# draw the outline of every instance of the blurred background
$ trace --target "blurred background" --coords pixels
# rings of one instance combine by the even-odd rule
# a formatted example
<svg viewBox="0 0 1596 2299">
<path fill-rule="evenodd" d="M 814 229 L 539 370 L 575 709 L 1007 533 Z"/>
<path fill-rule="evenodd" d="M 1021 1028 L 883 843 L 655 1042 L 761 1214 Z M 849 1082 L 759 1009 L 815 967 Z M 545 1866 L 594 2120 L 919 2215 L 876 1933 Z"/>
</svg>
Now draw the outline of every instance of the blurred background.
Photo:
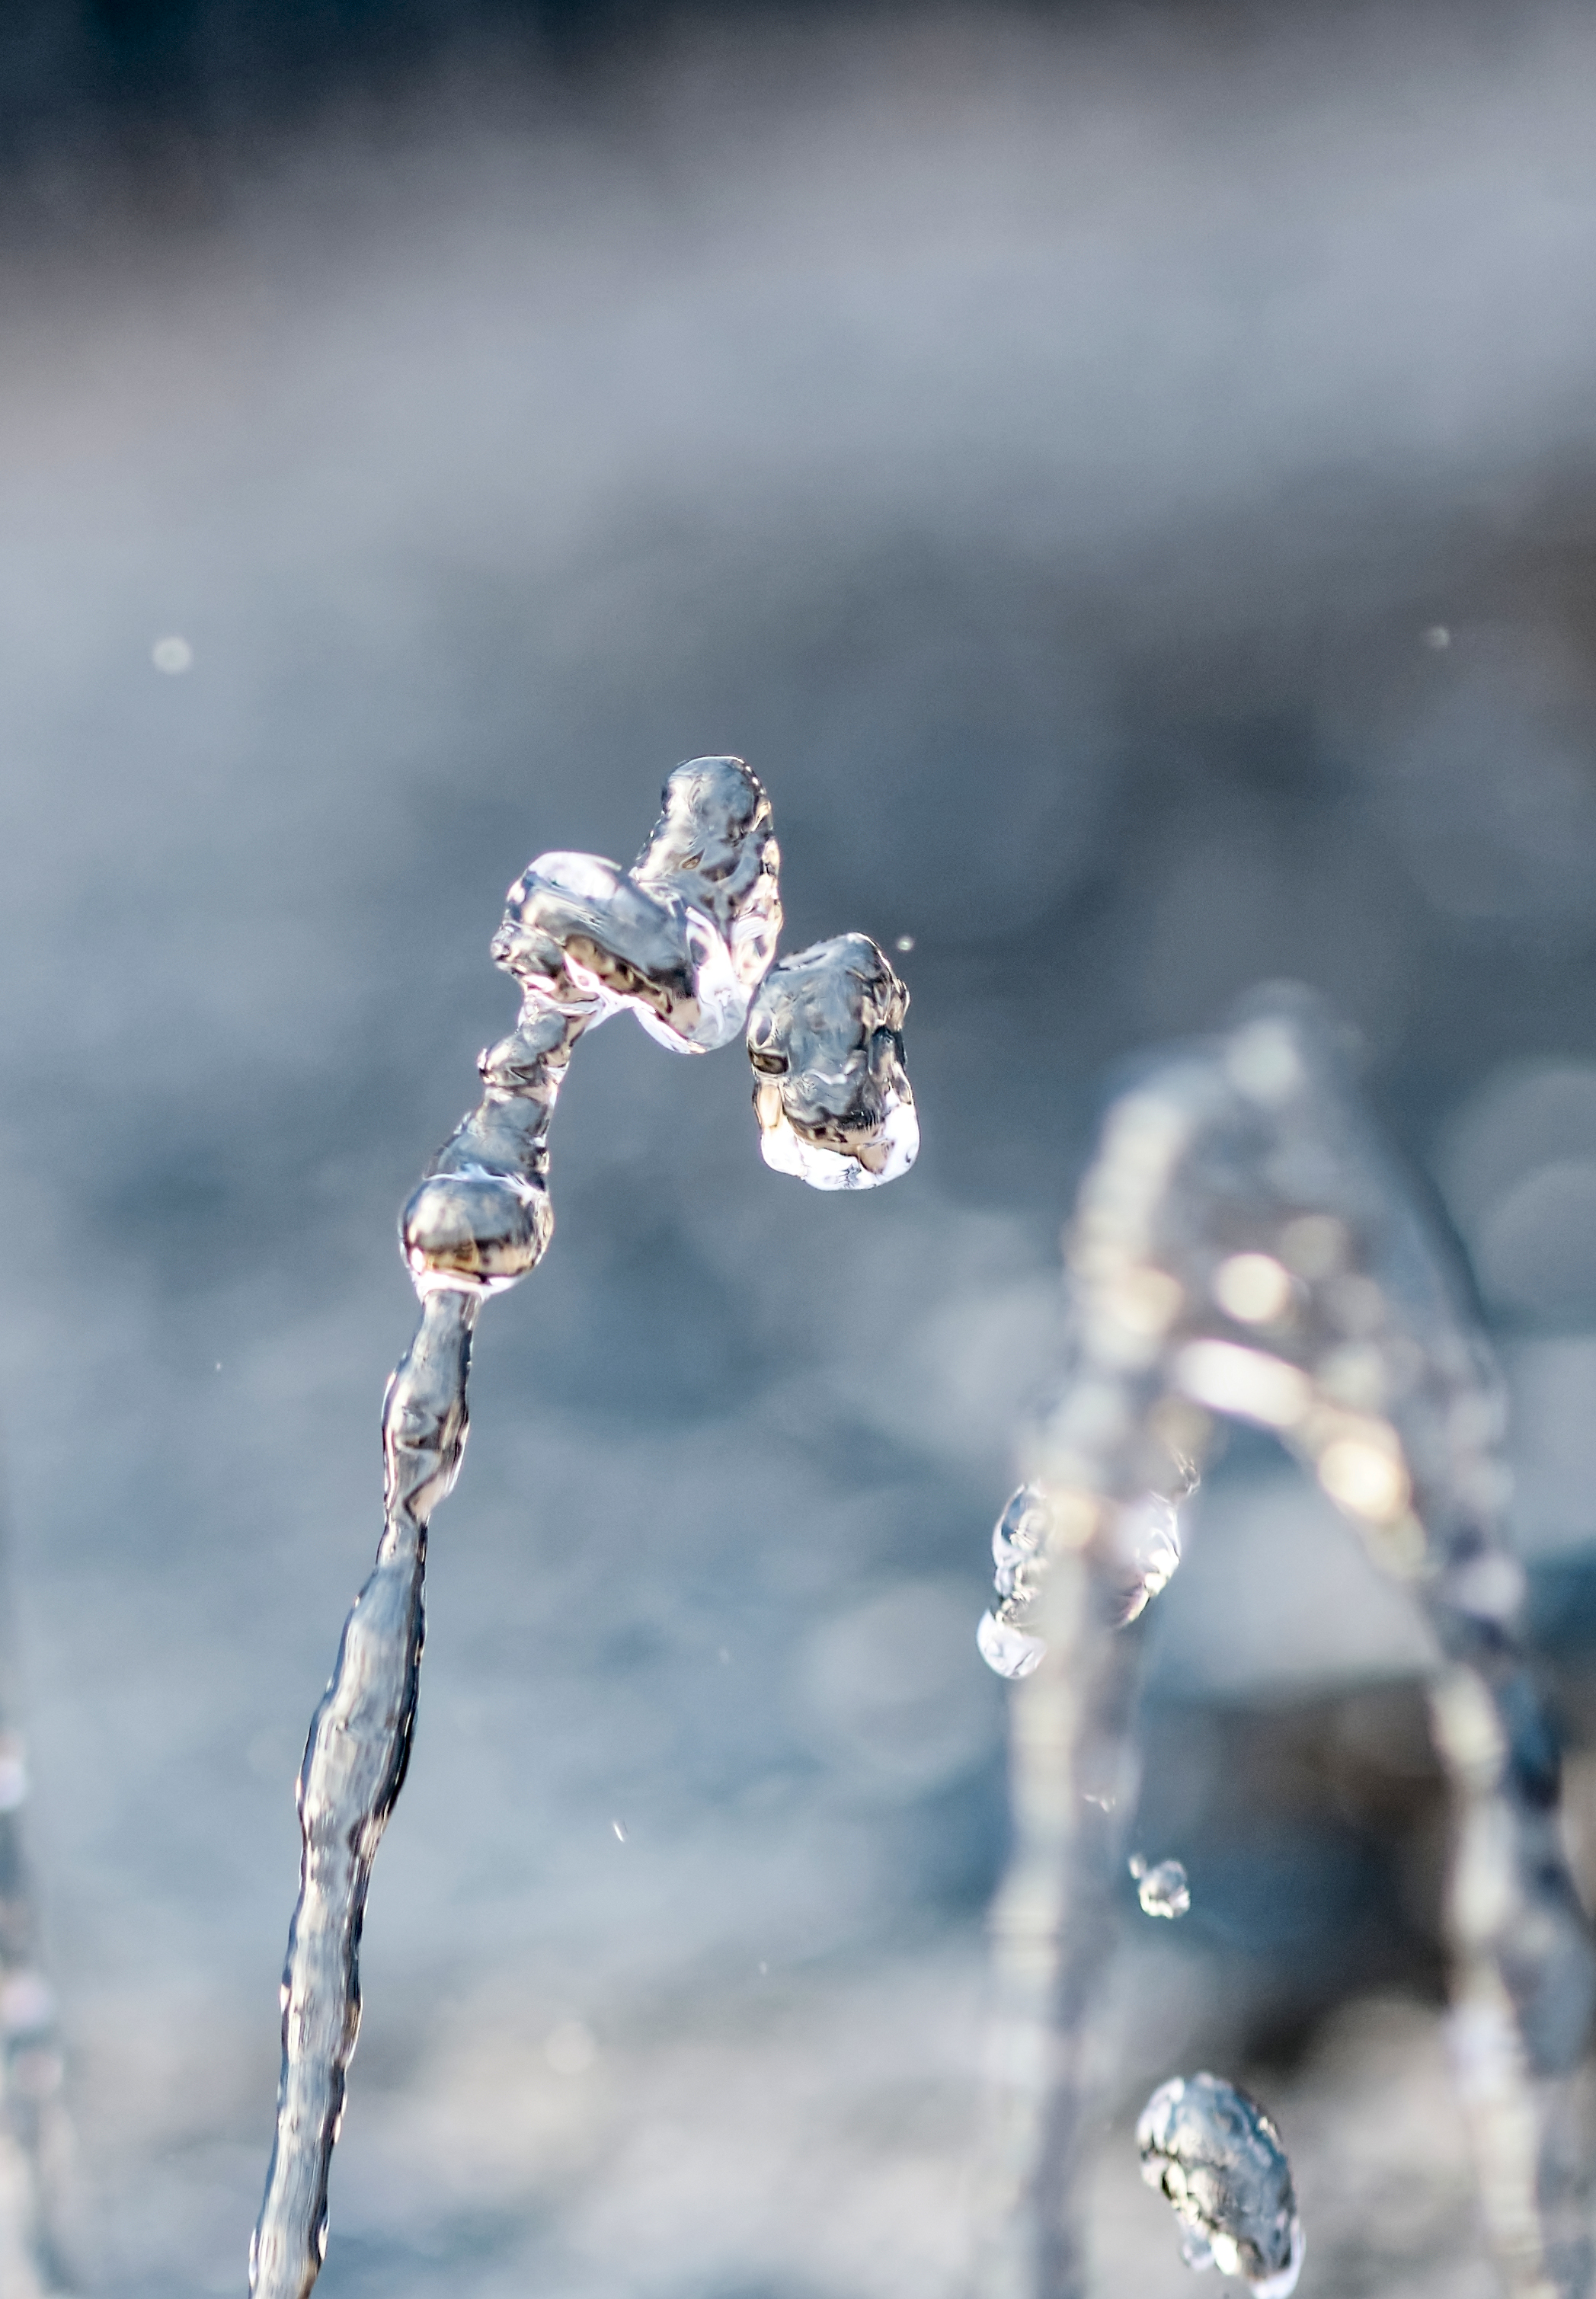
<svg viewBox="0 0 1596 2299">
<path fill-rule="evenodd" d="M 1282 973 L 1316 983 L 1361 1033 L 1369 1093 L 1467 1241 L 1514 1390 L 1520 1517 L 1538 1635 L 1569 1731 L 1575 1850 L 1596 1879 L 1596 16 L 1556 4 L 738 6 L 686 15 L 648 0 L 12 0 L 0 14 L 0 1338 L 10 1628 L 31 1755 L 30 1849 L 69 2043 L 79 2274 L 115 2299 L 238 2292 L 271 2129 L 299 1749 L 379 1529 L 378 1399 L 413 1317 L 394 1216 L 513 1008 L 486 954 L 508 881 L 545 847 L 632 855 L 677 759 L 740 751 L 773 792 L 792 947 L 846 928 L 903 938 L 923 1158 L 889 1192 L 827 1200 L 761 1166 L 739 1056 L 675 1062 L 624 1022 L 582 1046 L 553 1135 L 558 1239 L 536 1280 L 484 1315 L 465 1476 L 435 1528 L 420 1738 L 369 1912 L 365 2024 L 334 2185 L 328 2299 L 936 2299 L 963 2284 L 985 1902 L 1003 1857 L 1002 1694 L 973 1647 L 1019 1418 L 1046 1390 L 1057 1345 L 1058 1233 L 1117 1064 Z M 1250 2081 L 1284 2123 L 1311 2238 L 1304 2295 L 1488 2292 L 1438 2029 L 1440 1792 L 1422 1727 L 1423 1640 L 1293 1471 L 1252 1440 L 1232 1442 L 1157 1623 L 1143 1846 L 1190 1867 L 1194 1909 L 1178 1927 L 1126 1913 L 1113 2045 L 1121 2117 L 1164 2075 L 1205 2064 Z M 1101 2286 L 1175 2299 L 1187 2278 L 1121 2121 L 1096 2183 Z"/>
</svg>

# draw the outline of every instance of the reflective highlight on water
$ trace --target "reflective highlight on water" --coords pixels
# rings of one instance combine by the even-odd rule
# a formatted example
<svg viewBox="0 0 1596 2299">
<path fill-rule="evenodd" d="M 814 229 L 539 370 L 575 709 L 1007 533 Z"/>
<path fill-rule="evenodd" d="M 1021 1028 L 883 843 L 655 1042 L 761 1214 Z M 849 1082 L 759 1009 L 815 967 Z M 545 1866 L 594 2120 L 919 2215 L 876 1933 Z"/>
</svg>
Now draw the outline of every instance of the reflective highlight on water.
<svg viewBox="0 0 1596 2299">
<path fill-rule="evenodd" d="M 1068 1249 L 1069 1354 L 1058 1404 L 1031 1442 L 1023 1506 L 997 1543 L 999 1603 L 981 1632 L 982 1651 L 1018 1685 L 1012 1712 L 1013 1856 L 993 1924 L 999 1984 L 985 2299 L 1085 2299 L 1076 2186 L 1092 2105 L 1085 2027 L 1112 1941 L 1117 1879 L 1137 1777 L 1138 1618 L 1179 1563 L 1178 1507 L 1224 1415 L 1275 1431 L 1357 1530 L 1371 1558 L 1422 1609 L 1444 1662 L 1432 1690 L 1433 1738 L 1451 1782 L 1457 1841 L 1446 1905 L 1453 1954 L 1453 2050 L 1492 2242 L 1513 2299 L 1580 2299 L 1591 2287 L 1592 2253 L 1580 2204 L 1574 2081 L 1596 2005 L 1596 1957 L 1559 1842 L 1558 1742 L 1523 1657 L 1516 1620 L 1525 1581 L 1508 1539 L 1502 1389 L 1446 1246 L 1369 1123 L 1330 1022 L 1309 994 L 1284 988 L 1253 996 L 1224 1034 L 1162 1057 L 1111 1108 L 1079 1197 Z"/>
<path fill-rule="evenodd" d="M 1256 2299 L 1289 2299 L 1298 2282 L 1306 2248 L 1290 2168 L 1277 2129 L 1263 2108 L 1238 2087 L 1209 2073 L 1169 2079 L 1156 2090 L 1143 2111 L 1135 2129 L 1143 2179 L 1169 2201 L 1185 2231 L 1181 2252 L 1188 2265 L 1200 2270 L 1211 2267 L 1247 2280 Z"/>
<path fill-rule="evenodd" d="M 570 1056 L 583 1033 L 625 1009 L 670 1050 L 696 1054 L 727 1045 L 747 1025 L 765 1162 L 825 1189 L 873 1186 L 907 1170 L 919 1142 L 901 1036 L 909 994 L 875 943 L 858 934 L 819 945 L 770 971 L 781 923 L 777 850 L 763 785 L 740 759 L 706 757 L 678 767 L 666 783 L 661 819 L 629 870 L 597 856 L 541 854 L 512 886 L 491 955 L 518 982 L 522 1001 L 515 1030 L 479 1058 L 483 1097 L 441 1150 L 400 1217 L 401 1246 L 422 1307 L 417 1334 L 387 1387 L 383 1413 L 385 1523 L 375 1567 L 345 1624 L 332 1681 L 313 1720 L 299 1780 L 303 1872 L 282 1984 L 283 2054 L 276 2140 L 250 2258 L 251 2289 L 262 2299 L 304 2299 L 319 2275 L 327 2243 L 328 2175 L 360 2017 L 358 1949 L 372 1860 L 407 1770 L 423 1638 L 422 1595 L 428 1520 L 458 1476 L 469 1426 L 465 1392 L 480 1304 L 535 1268 L 553 1234 L 546 1137 Z"/>
<path fill-rule="evenodd" d="M 826 1191 L 875 1187 L 906 1173 L 919 1151 L 919 1133 L 911 1090 L 903 1067 L 902 1025 L 909 1000 L 907 991 L 877 945 L 860 934 L 821 942 L 779 962 L 754 997 L 747 1027 L 747 1051 L 758 1078 L 753 1099 L 765 1163 Z"/>
<path fill-rule="evenodd" d="M 1130 1873 L 1137 1883 L 1139 1905 L 1145 1915 L 1173 1920 L 1188 1913 L 1192 1904 L 1187 1873 L 1182 1863 L 1172 1858 L 1150 1866 L 1140 1855 L 1132 1856 L 1128 1863 Z"/>
</svg>

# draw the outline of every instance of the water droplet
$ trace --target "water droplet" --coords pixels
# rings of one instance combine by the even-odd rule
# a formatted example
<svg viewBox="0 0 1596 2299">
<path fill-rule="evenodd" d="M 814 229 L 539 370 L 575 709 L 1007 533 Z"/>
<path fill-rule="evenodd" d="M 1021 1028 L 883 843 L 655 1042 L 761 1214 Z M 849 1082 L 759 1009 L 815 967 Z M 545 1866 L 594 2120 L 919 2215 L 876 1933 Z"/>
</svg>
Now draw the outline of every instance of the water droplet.
<svg viewBox="0 0 1596 2299">
<path fill-rule="evenodd" d="M 170 635 L 158 640 L 152 648 L 152 661 L 158 670 L 169 676 L 177 676 L 187 672 L 192 666 L 194 659 L 193 649 L 186 638 L 177 635 Z"/>
<path fill-rule="evenodd" d="M 261 2299 L 311 2289 L 326 2237 L 320 2211 L 354 2027 L 355 1946 L 372 1857 L 403 1780 L 414 1719 L 428 1524 L 459 1473 L 467 1430 L 467 1377 L 479 1305 L 535 1268 L 553 1233 L 547 1134 L 573 1050 L 586 1031 L 625 1010 L 673 1051 L 704 1053 L 736 1037 L 771 967 L 781 922 L 777 851 L 766 793 L 743 760 L 728 757 L 687 760 L 668 778 L 660 820 L 629 870 L 603 857 L 561 851 L 541 854 L 511 886 L 491 952 L 522 993 L 516 1028 L 478 1058 L 484 1094 L 436 1157 L 401 1216 L 402 1249 L 422 1306 L 417 1332 L 383 1403 L 386 1519 L 376 1565 L 350 1616 L 332 1681 L 315 1716 L 301 1775 L 302 1872 L 323 1885 L 300 1896 L 290 1936 L 278 2137 L 253 2251 Z M 908 1169 L 919 1138 L 898 1035 L 908 995 L 879 950 L 863 936 L 846 936 L 786 962 L 749 1039 L 766 1160 L 825 1188 L 871 1186 Z M 597 2048 L 581 2023 L 566 2023 L 544 2046 L 552 2067 L 578 2073 Z"/>
<path fill-rule="evenodd" d="M 1223 2274 L 1244 2278 L 1257 2299 L 1289 2299 L 1300 2275 L 1305 2247 L 1288 2161 L 1275 2124 L 1256 2101 L 1223 2079 L 1202 2072 L 1188 2079 L 1174 2078 L 1154 2091 L 1137 2122 L 1136 2137 L 1144 2181 L 1165 2194 L 1185 2230 L 1183 2254 L 1193 2267 L 1217 2266 Z"/>
<path fill-rule="evenodd" d="M 584 2021 L 573 2019 L 560 2022 L 549 2034 L 544 2046 L 544 2061 L 553 2073 L 565 2077 L 574 2077 L 586 2072 L 595 2062 L 599 2054 L 596 2040 Z"/>
<path fill-rule="evenodd" d="M 1131 1875 L 1138 1880 L 1138 1898 L 1143 1912 L 1150 1916 L 1173 1920 L 1186 1914 L 1192 1903 L 1186 1871 L 1178 1860 L 1166 1860 L 1150 1867 L 1139 1855 L 1129 1863 Z"/>
<path fill-rule="evenodd" d="M 906 1173 L 919 1151 L 919 1133 L 911 1089 L 902 1062 L 902 1028 L 910 994 L 876 943 L 857 933 L 821 942 L 781 961 L 764 980 L 750 1009 L 746 1038 L 749 1058 L 760 1079 L 753 1095 L 763 1158 L 769 1166 L 823 1190 L 869 1188 Z"/>
<path fill-rule="evenodd" d="M 981 1656 L 996 1674 L 1013 1681 L 1031 1674 L 1044 1656 L 1046 1648 L 1044 1639 L 1015 1627 L 998 1614 L 989 1613 L 982 1615 L 977 1626 L 977 1641 Z"/>
<path fill-rule="evenodd" d="M 901 953 L 907 954 L 912 951 L 915 946 L 915 937 L 911 934 L 902 934 L 896 938 L 894 948 Z"/>
<path fill-rule="evenodd" d="M 1448 627 L 1438 624 L 1427 627 L 1422 635 L 1422 643 L 1427 648 L 1435 652 L 1443 652 L 1449 648 L 1451 643 L 1451 632 Z"/>
<path fill-rule="evenodd" d="M 728 1647 L 722 1646 L 718 1649 L 718 1659 L 721 1664 L 729 1664 L 732 1657 Z"/>
</svg>

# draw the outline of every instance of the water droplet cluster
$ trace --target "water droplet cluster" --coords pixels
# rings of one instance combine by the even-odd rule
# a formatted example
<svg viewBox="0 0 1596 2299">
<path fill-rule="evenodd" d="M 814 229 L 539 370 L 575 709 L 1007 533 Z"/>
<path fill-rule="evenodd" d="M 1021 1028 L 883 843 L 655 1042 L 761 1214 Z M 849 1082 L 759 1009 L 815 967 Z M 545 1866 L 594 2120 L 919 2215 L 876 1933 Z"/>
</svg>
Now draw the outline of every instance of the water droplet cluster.
<svg viewBox="0 0 1596 2299">
<path fill-rule="evenodd" d="M 1334 1027 L 1308 993 L 1280 989 L 1249 1000 L 1226 1033 L 1155 1062 L 1110 1110 L 1079 1197 L 1068 1249 L 1069 1355 L 1059 1400 L 1031 1443 L 1027 1482 L 1005 1512 L 995 1540 L 998 1603 L 980 1630 L 981 1650 L 1017 1687 L 1013 1740 L 1015 1851 L 994 1922 L 1006 2048 L 1000 2055 L 991 2289 L 1015 2299 L 1077 2299 L 1086 2278 L 1073 2192 L 1089 2105 L 1083 2033 L 1112 1938 L 1117 1873 L 1137 1779 L 1138 1617 L 1179 1563 L 1178 1508 L 1221 1417 L 1272 1430 L 1355 1527 L 1376 1566 L 1411 1593 L 1443 1658 L 1430 1693 L 1434 1740 L 1451 1785 L 1457 1840 L 1446 1904 L 1453 1951 L 1453 2049 L 1492 2243 L 1515 2299 L 1586 2293 L 1592 2258 L 1575 2189 L 1572 2083 L 1596 2009 L 1596 1956 L 1559 1843 L 1558 1747 L 1517 1638 L 1524 1577 L 1508 1537 L 1503 1391 L 1449 1253 L 1365 1113 Z"/>
<path fill-rule="evenodd" d="M 1184 2229 L 1183 2255 L 1193 2269 L 1213 2268 L 1247 2280 L 1256 2299 L 1288 2299 L 1296 2287 L 1305 2252 L 1289 2162 L 1272 2119 L 1245 2093 L 1222 2079 L 1201 2073 L 1171 2079 L 1154 2091 L 1135 2129 L 1143 2179 L 1170 2202 Z"/>
<path fill-rule="evenodd" d="M 422 1307 L 417 1334 L 389 1383 L 384 1405 L 385 1524 L 376 1564 L 345 1624 L 332 1681 L 313 1720 L 299 1781 L 303 1874 L 282 1984 L 283 2055 L 276 2141 L 251 2255 L 251 2289 L 262 2299 L 305 2299 L 320 2270 L 327 2237 L 328 2174 L 359 2021 L 358 1949 L 372 1861 L 409 1762 L 423 1631 L 422 1595 L 428 1520 L 458 1476 L 468 1429 L 467 1381 L 480 1304 L 532 1272 L 553 1233 L 546 1141 L 572 1050 L 586 1031 L 626 1010 L 668 1049 L 698 1054 L 727 1045 L 745 1027 L 765 1162 L 824 1189 L 875 1187 L 908 1170 L 919 1141 L 901 1039 L 908 992 L 875 942 L 848 934 L 774 964 L 782 917 L 769 800 L 746 764 L 733 757 L 692 759 L 669 776 L 659 823 L 631 867 L 569 851 L 541 854 L 512 885 L 491 953 L 522 993 L 516 1029 L 479 1058 L 483 1097 L 441 1150 L 401 1215 L 401 1247 Z"/>
</svg>

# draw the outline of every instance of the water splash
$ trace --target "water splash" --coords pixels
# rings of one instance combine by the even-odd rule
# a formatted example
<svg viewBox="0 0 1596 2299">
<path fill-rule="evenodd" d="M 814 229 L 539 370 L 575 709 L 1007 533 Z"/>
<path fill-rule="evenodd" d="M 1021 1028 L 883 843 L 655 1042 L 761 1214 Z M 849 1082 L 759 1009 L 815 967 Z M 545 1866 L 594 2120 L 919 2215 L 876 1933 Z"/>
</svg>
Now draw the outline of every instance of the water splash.
<svg viewBox="0 0 1596 2299">
<path fill-rule="evenodd" d="M 1279 990 L 1250 1000 L 1226 1034 L 1160 1059 L 1113 1106 L 1079 1198 L 1069 1251 L 1071 1344 L 1061 1398 L 1031 1447 L 1027 1540 L 982 1641 L 1004 1661 L 1026 1638 L 1013 1711 L 1014 1855 L 993 1921 L 1001 2007 L 993 2040 L 993 2153 L 985 2299 L 1084 2299 L 1077 2189 L 1093 2108 L 1087 2024 L 1112 1938 L 1124 1814 L 1135 1805 L 1140 1611 L 1176 1552 L 1167 1543 L 1148 1573 L 1148 1494 L 1174 1507 L 1206 1455 L 1218 1415 L 1273 1430 L 1358 1530 L 1373 1561 L 1425 1611 L 1444 1660 L 1430 1694 L 1434 1742 L 1451 1786 L 1457 1841 L 1448 1888 L 1455 2056 L 1492 2242 L 1514 2299 L 1574 2299 L 1590 2290 L 1592 2257 L 1578 2195 L 1578 2135 L 1572 2085 L 1596 2004 L 1596 1957 L 1559 1844 L 1558 1744 L 1525 1664 L 1516 1623 L 1525 1579 L 1507 1537 L 1501 1387 L 1446 1249 L 1364 1112 L 1333 1029 L 1308 993 Z"/>
<path fill-rule="evenodd" d="M 1181 1862 L 1171 1858 L 1150 1866 L 1140 1855 L 1132 1856 L 1127 1865 L 1132 1877 L 1137 1882 L 1139 1905 L 1144 1914 L 1175 1921 L 1189 1912 L 1192 1902 L 1187 1872 Z"/>
<path fill-rule="evenodd" d="M 1306 2250 L 1290 2168 L 1277 2129 L 1266 2112 L 1245 2093 L 1224 2079 L 1202 2072 L 1187 2079 L 1174 2078 L 1155 2090 L 1138 2120 L 1136 2136 L 1143 2180 L 1167 2196 L 1185 2230 L 1182 2251 L 1187 2264 L 1199 2271 L 1210 2267 L 1247 2280 L 1256 2299 L 1289 2299 L 1297 2284 Z"/>
<path fill-rule="evenodd" d="M 441 1150 L 401 1215 L 401 1246 L 422 1306 L 417 1335 L 389 1383 L 384 1403 L 385 1524 L 375 1566 L 345 1624 L 331 1682 L 313 1720 L 299 1781 L 303 1873 L 283 1979 L 283 2056 L 276 2139 L 250 2260 L 251 2289 L 262 2299 L 305 2299 L 320 2272 L 327 2241 L 328 2175 L 359 2021 L 359 1947 L 371 1863 L 408 1765 L 423 1636 L 422 1595 L 428 1522 L 459 1473 L 468 1428 L 467 1381 L 479 1306 L 533 1270 L 553 1235 L 546 1137 L 570 1056 L 583 1033 L 625 1009 L 671 1050 L 697 1054 L 727 1044 L 745 1025 L 766 1162 L 825 1188 L 876 1186 L 907 1169 L 919 1142 L 900 1037 L 909 994 L 873 942 L 852 934 L 772 965 L 781 920 L 777 851 L 764 788 L 741 759 L 690 760 L 669 777 L 660 821 L 630 869 L 592 855 L 542 854 L 512 886 L 491 955 L 519 984 L 522 1000 L 515 1030 L 479 1058 L 484 1096 Z"/>
</svg>

